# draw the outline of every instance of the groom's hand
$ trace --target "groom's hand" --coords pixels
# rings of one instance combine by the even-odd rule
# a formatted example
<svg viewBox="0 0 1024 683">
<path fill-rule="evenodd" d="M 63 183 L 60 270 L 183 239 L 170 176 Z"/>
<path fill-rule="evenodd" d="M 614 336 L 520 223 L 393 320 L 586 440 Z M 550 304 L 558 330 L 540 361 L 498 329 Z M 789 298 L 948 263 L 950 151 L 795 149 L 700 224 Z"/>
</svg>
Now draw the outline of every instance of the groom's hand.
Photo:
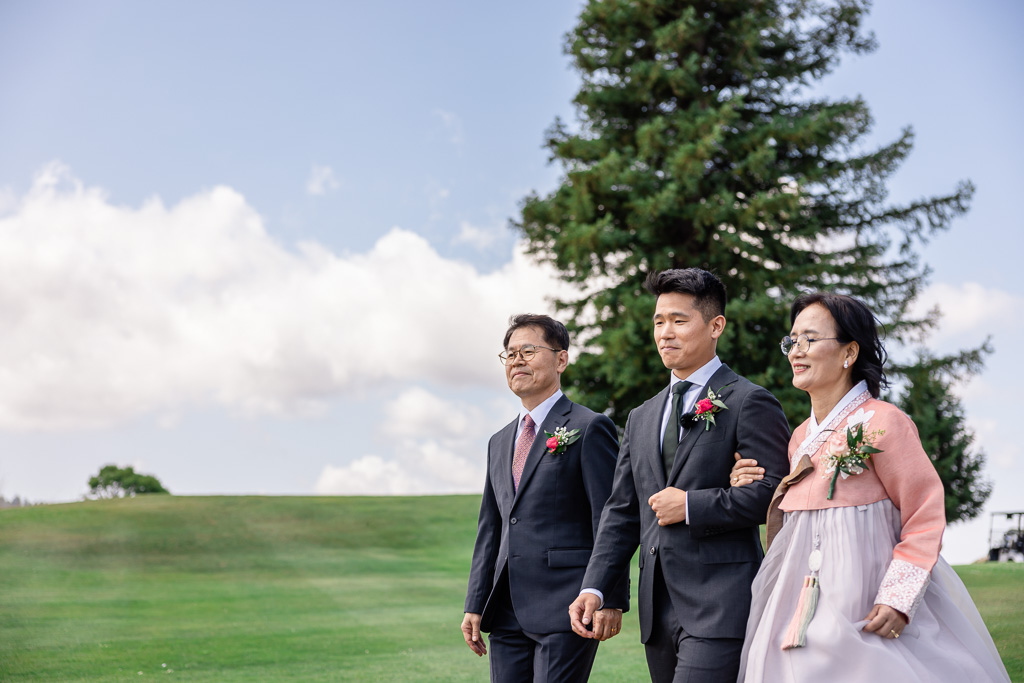
<svg viewBox="0 0 1024 683">
<path fill-rule="evenodd" d="M 581 593 L 573 603 L 569 606 L 569 613 L 572 630 L 578 635 L 585 638 L 595 638 L 594 633 L 587 628 L 592 622 L 595 612 L 599 610 L 601 606 L 601 599 L 596 595 L 592 593 Z"/>
<path fill-rule="evenodd" d="M 470 613 L 465 613 L 461 627 L 466 643 L 478 656 L 483 656 L 487 653 L 487 649 L 480 632 L 480 626 L 482 618 L 480 614 Z"/>
<path fill-rule="evenodd" d="M 649 497 L 648 503 L 656 515 L 660 526 L 666 526 L 684 521 L 686 516 L 686 492 L 674 487 L 668 487 Z"/>
</svg>

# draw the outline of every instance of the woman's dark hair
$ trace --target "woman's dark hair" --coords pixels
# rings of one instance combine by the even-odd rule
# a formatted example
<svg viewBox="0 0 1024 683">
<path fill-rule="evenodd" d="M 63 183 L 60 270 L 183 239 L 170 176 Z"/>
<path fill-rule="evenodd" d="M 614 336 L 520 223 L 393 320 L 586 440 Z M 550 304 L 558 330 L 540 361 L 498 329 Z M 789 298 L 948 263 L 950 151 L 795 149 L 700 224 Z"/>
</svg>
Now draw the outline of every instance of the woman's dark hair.
<svg viewBox="0 0 1024 683">
<path fill-rule="evenodd" d="M 724 315 L 726 304 L 726 288 L 716 275 L 698 268 L 687 268 L 685 269 L 673 269 L 649 273 L 644 284 L 645 289 L 656 297 L 666 293 L 691 294 L 695 300 L 694 304 L 706 323 L 716 316 Z"/>
<path fill-rule="evenodd" d="M 837 339 L 842 344 L 857 342 L 859 346 L 859 353 L 852 369 L 852 378 L 855 384 L 862 380 L 866 381 L 870 393 L 874 398 L 878 398 L 882 387 L 889 385 L 883 368 L 887 355 L 878 334 L 878 330 L 881 325 L 866 304 L 855 298 L 846 295 L 822 292 L 815 292 L 799 296 L 792 304 L 791 313 L 791 325 L 803 310 L 815 304 L 824 306 L 829 312 L 835 322 Z"/>
<path fill-rule="evenodd" d="M 504 338 L 503 347 L 507 349 L 510 338 L 515 330 L 525 327 L 535 327 L 541 330 L 542 335 L 546 343 L 559 350 L 568 350 L 570 341 L 568 331 L 562 323 L 546 315 L 530 314 L 517 314 L 509 318 L 509 326 Z"/>
</svg>

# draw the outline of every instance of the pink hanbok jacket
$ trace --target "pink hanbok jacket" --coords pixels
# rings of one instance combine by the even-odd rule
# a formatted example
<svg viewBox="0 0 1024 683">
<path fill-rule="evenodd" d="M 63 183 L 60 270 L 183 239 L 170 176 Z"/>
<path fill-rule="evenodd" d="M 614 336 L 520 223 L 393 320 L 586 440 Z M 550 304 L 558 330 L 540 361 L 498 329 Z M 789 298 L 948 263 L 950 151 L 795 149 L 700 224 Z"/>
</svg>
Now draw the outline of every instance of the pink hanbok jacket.
<svg viewBox="0 0 1024 683">
<path fill-rule="evenodd" d="M 917 428 L 909 417 L 892 404 L 872 398 L 865 392 L 854 400 L 810 443 L 801 448 L 807 434 L 809 419 L 795 430 L 790 440 L 789 453 L 793 470 L 778 487 L 769 510 L 768 527 L 769 545 L 781 527 L 784 512 L 865 505 L 889 499 L 900 512 L 902 522 L 900 539 L 893 551 L 893 556 L 874 603 L 889 605 L 911 619 L 928 586 L 931 570 L 937 561 L 945 525 L 943 485 L 932 463 L 922 447 Z M 872 456 L 868 468 L 858 474 L 838 478 L 832 499 L 826 499 L 832 475 L 826 475 L 825 462 L 829 439 L 861 421 L 864 425 L 864 434 L 885 431 L 875 436 L 873 446 L 883 451 Z"/>
</svg>

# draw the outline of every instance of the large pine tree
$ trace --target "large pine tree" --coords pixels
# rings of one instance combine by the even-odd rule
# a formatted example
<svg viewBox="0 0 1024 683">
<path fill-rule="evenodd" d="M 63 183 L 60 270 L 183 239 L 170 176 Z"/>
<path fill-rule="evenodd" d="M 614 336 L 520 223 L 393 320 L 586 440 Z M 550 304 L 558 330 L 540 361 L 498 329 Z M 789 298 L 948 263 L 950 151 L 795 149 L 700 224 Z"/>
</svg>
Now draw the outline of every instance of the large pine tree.
<svg viewBox="0 0 1024 683">
<path fill-rule="evenodd" d="M 565 45 L 583 82 L 575 100 L 579 122 L 571 127 L 557 120 L 547 134 L 547 147 L 565 172 L 560 186 L 547 196 L 527 196 L 518 223 L 534 255 L 556 266 L 563 278 L 578 285 L 579 297 L 558 302 L 569 329 L 584 351 L 571 367 L 565 382 L 576 400 L 609 413 L 621 426 L 628 411 L 664 387 L 669 378 L 654 347 L 650 320 L 655 302 L 640 287 L 647 272 L 694 265 L 717 273 L 729 289 L 728 326 L 718 349 L 733 368 L 776 394 L 794 426 L 808 414 L 807 397 L 790 385 L 791 374 L 777 342 L 789 328 L 789 304 L 800 292 L 823 289 L 852 294 L 867 302 L 886 324 L 888 345 L 919 339 L 931 321 L 911 318 L 907 310 L 927 276 L 914 247 L 966 211 L 973 187 L 964 181 L 953 192 L 900 205 L 887 202 L 886 181 L 912 150 L 912 130 L 879 149 L 867 149 L 863 140 L 873 124 L 866 104 L 859 98 L 831 100 L 816 96 L 810 87 L 837 66 L 842 55 L 872 51 L 875 40 L 860 27 L 869 3 L 865 0 L 590 0 Z"/>
</svg>

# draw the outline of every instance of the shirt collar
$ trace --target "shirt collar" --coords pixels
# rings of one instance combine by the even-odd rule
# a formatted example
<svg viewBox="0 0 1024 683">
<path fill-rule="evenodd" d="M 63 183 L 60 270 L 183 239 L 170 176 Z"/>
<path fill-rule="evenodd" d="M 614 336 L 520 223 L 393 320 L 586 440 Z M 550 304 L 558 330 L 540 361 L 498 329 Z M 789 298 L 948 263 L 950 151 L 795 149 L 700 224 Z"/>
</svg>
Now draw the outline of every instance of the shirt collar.
<svg viewBox="0 0 1024 683">
<path fill-rule="evenodd" d="M 519 429 L 522 429 L 522 422 L 526 415 L 530 414 L 537 428 L 542 424 L 553 407 L 564 394 L 560 389 L 556 389 L 556 391 L 548 398 L 537 406 L 532 410 L 528 411 L 525 407 L 521 406 L 519 417 Z"/>
<path fill-rule="evenodd" d="M 689 375 L 685 380 L 690 382 L 697 387 L 701 387 L 706 385 L 714 374 L 724 364 L 716 354 L 710 361 Z M 684 381 L 678 378 L 673 371 L 670 375 L 670 392 L 677 382 Z"/>
</svg>

